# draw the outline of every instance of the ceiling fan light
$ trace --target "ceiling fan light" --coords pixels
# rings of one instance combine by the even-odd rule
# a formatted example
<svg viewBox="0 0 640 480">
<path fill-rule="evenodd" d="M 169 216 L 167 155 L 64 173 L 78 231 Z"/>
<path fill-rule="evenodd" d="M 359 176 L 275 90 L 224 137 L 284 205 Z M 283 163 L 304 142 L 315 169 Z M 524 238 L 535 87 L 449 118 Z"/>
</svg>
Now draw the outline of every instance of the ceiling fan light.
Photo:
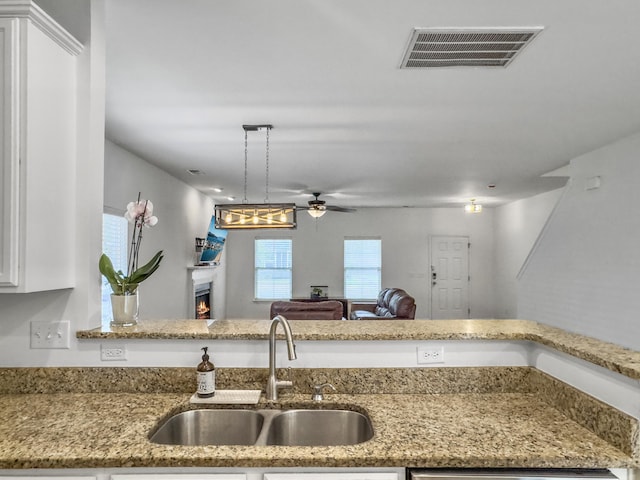
<svg viewBox="0 0 640 480">
<path fill-rule="evenodd" d="M 465 212 L 470 213 L 481 213 L 482 211 L 482 206 L 481 204 L 477 204 L 475 203 L 475 199 L 472 199 L 470 204 L 466 204 L 464 207 Z"/>
<path fill-rule="evenodd" d="M 326 210 L 322 209 L 310 209 L 306 211 L 310 214 L 308 215 L 312 216 L 314 218 L 319 218 L 323 216 L 326 212 Z"/>
</svg>

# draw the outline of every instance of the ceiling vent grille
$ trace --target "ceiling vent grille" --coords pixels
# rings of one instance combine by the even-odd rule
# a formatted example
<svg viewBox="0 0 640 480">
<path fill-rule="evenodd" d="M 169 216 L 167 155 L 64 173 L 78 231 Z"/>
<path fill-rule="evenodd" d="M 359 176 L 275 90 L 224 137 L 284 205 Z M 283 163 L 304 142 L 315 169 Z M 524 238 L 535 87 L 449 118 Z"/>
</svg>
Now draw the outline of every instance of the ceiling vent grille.
<svg viewBox="0 0 640 480">
<path fill-rule="evenodd" d="M 400 68 L 433 68 L 466 66 L 471 67 L 507 67 L 517 55 L 544 27 L 528 27 L 526 28 L 418 28 L 414 29 Z"/>
</svg>

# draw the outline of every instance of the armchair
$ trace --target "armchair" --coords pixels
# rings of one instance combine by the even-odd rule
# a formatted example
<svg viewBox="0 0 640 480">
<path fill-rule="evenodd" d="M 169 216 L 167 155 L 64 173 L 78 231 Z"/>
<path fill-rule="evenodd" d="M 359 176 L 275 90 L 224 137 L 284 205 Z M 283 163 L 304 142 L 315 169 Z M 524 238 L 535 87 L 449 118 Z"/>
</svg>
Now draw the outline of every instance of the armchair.
<svg viewBox="0 0 640 480">
<path fill-rule="evenodd" d="M 371 310 L 363 309 L 358 309 L 353 311 L 350 318 L 354 320 L 391 319 L 414 319 L 416 310 L 415 299 L 409 295 L 404 290 L 397 288 L 386 288 L 379 293 L 376 304 L 371 306 Z"/>
</svg>

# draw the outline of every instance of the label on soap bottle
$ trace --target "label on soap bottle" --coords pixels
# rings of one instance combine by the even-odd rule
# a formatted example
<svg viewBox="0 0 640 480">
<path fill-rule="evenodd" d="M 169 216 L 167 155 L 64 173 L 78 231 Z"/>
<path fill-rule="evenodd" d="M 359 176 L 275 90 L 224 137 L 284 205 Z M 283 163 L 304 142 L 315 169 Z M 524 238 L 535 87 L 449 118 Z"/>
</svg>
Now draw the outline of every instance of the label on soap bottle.
<svg viewBox="0 0 640 480">
<path fill-rule="evenodd" d="M 197 395 L 200 397 L 212 397 L 215 393 L 215 371 L 207 371 L 205 372 L 197 372 Z"/>
</svg>

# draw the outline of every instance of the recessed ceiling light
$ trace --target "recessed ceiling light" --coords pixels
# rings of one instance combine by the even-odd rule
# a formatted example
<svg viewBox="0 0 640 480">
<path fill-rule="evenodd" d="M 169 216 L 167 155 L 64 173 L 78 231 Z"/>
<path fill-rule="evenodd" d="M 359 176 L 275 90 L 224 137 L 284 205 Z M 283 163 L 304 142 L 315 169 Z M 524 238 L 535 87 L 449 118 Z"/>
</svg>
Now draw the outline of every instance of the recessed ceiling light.
<svg viewBox="0 0 640 480">
<path fill-rule="evenodd" d="M 223 190 L 223 188 L 217 187 L 212 187 L 212 190 L 217 193 L 221 193 Z"/>
</svg>

